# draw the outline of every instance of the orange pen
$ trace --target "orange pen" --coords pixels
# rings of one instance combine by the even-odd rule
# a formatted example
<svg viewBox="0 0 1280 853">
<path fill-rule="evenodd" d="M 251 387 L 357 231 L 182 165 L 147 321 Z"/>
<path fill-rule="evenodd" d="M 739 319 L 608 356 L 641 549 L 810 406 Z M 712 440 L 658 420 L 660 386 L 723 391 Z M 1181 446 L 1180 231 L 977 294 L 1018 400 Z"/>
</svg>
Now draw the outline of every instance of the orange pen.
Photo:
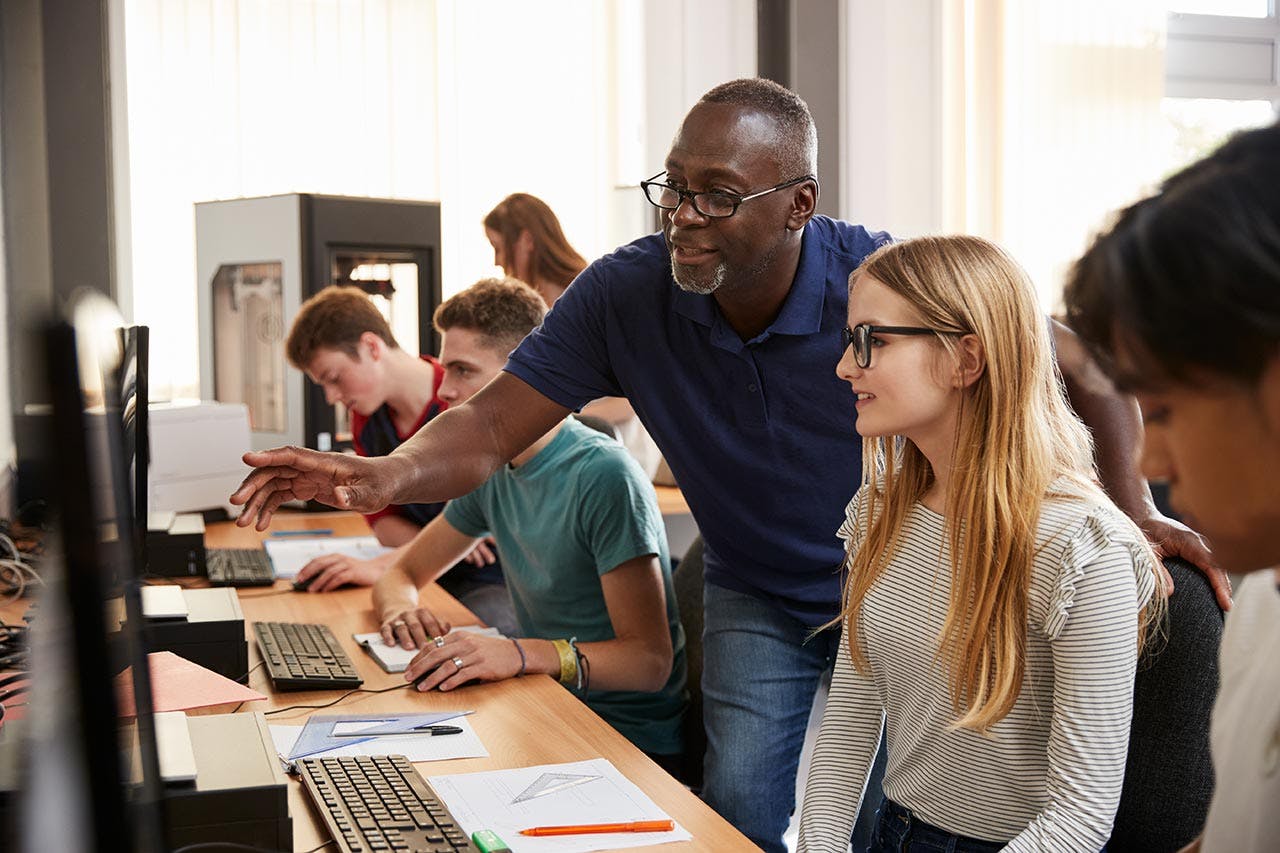
<svg viewBox="0 0 1280 853">
<path fill-rule="evenodd" d="M 535 827 L 519 831 L 522 836 L 543 836 L 631 832 L 665 832 L 674 830 L 674 822 L 670 820 L 653 820 L 616 823 Z"/>
</svg>

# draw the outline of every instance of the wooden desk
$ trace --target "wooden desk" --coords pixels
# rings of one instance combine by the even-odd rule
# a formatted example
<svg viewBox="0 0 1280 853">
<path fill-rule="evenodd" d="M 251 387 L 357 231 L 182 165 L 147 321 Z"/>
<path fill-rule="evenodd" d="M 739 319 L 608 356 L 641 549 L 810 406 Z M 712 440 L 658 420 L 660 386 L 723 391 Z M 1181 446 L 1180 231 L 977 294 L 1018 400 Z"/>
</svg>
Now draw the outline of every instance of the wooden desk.
<svg viewBox="0 0 1280 853">
<path fill-rule="evenodd" d="M 420 694 L 407 689 L 380 694 L 355 694 L 322 713 L 345 711 L 362 713 L 475 709 L 471 722 L 491 755 L 487 758 L 461 759 L 417 764 L 420 774 L 427 776 L 606 758 L 694 836 L 692 841 L 681 846 L 661 845 L 630 849 L 685 851 L 723 851 L 758 850 L 749 841 L 550 677 L 533 675 L 497 683 L 468 685 L 448 693 Z M 261 589 L 241 589 L 241 604 L 247 621 L 264 620 L 320 622 L 329 625 L 349 653 L 370 690 L 403 683 L 402 676 L 387 674 L 349 638 L 352 634 L 376 629 L 368 588 L 316 594 L 304 593 L 270 594 Z M 347 512 L 276 515 L 271 529 L 333 529 L 336 535 L 361 535 L 369 532 L 362 518 Z M 294 823 L 294 849 L 309 850 L 327 839 L 299 783 L 290 783 L 290 808 Z M 267 676 L 260 668 L 251 675 L 250 686 L 270 696 L 267 701 L 248 703 L 240 712 L 266 710 L 298 704 L 316 704 L 336 698 L 332 691 L 272 694 Z M 211 525 L 205 537 L 209 547 L 252 547 L 265 536 L 227 523 Z M 449 595 L 433 585 L 424 593 L 425 603 L 455 624 L 474 623 L 474 617 Z M 300 724 L 312 711 L 302 710 L 270 716 L 269 722 Z M 250 639 L 250 667 L 260 662 L 256 645 Z M 288 582 L 278 580 L 276 589 L 288 589 Z"/>
<path fill-rule="evenodd" d="M 690 511 L 687 503 L 680 489 L 674 486 L 664 486 L 654 485 L 658 499 L 659 509 L 663 516 L 676 515 L 687 515 Z"/>
</svg>

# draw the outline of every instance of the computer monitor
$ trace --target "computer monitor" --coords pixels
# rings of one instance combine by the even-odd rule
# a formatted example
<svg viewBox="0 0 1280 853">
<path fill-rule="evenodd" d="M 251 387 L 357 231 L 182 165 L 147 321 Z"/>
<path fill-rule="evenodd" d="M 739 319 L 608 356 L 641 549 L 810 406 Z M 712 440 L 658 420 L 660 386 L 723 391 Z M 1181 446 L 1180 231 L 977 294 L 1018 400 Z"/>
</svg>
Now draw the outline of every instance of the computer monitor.
<svg viewBox="0 0 1280 853">
<path fill-rule="evenodd" d="M 138 573 L 145 576 L 150 570 L 147 548 L 147 525 L 149 514 L 148 478 L 150 461 L 149 396 L 149 328 L 145 326 L 131 326 L 120 330 L 122 362 L 119 369 L 120 383 L 120 411 L 123 434 L 123 443 L 132 493 L 133 537 Z"/>
<path fill-rule="evenodd" d="M 84 792 L 66 792 L 88 798 L 89 839 L 100 849 L 162 850 L 161 787 L 151 702 L 149 672 L 140 631 L 142 622 L 134 520 L 128 473 L 122 381 L 121 317 L 113 304 L 101 295 L 85 291 L 74 295 L 63 318 L 50 323 L 44 335 L 49 399 L 52 403 L 52 493 L 65 568 L 64 593 L 72 632 L 71 645 L 76 721 L 68 735 L 77 739 L 84 766 Z M 126 721 L 119 716 L 113 680 L 128 666 L 132 669 L 136 717 Z M 137 409 L 132 418 L 137 439 Z M 136 396 L 137 372 L 132 378 Z"/>
</svg>

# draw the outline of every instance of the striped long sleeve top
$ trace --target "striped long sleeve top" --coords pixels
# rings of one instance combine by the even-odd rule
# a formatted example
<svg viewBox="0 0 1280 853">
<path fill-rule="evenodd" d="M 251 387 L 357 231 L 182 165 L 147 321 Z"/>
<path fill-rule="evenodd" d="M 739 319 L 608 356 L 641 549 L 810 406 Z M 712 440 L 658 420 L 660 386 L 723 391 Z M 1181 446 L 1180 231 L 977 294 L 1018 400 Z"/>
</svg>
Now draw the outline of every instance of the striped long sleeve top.
<svg viewBox="0 0 1280 853">
<path fill-rule="evenodd" d="M 859 631 L 872 669 L 866 677 L 855 672 L 847 646 L 842 646 L 810 769 L 801 815 L 800 852 L 845 851 L 884 722 L 888 744 L 884 794 L 930 823 L 957 834 L 1008 844 L 1009 851 L 1097 851 L 1108 838 L 1121 791 L 1131 717 L 1139 610 L 1154 590 L 1153 566 L 1135 531 L 1113 506 L 1051 497 L 1042 509 L 1030 592 L 1025 674 L 1017 704 L 985 735 L 949 727 L 954 720 L 946 671 L 937 652 L 950 597 L 950 563 L 946 519 L 917 503 L 901 530 L 893 559 L 864 600 Z M 839 534 L 853 551 L 866 533 L 858 519 L 861 492 L 850 505 Z"/>
</svg>

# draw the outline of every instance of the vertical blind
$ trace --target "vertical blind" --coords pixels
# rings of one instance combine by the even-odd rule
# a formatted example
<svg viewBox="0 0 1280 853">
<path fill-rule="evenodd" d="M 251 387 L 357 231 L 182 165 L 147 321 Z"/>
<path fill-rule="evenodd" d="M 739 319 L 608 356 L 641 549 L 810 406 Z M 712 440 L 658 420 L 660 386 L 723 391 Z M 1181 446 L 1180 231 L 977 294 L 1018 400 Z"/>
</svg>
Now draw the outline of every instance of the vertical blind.
<svg viewBox="0 0 1280 853">
<path fill-rule="evenodd" d="M 962 81 L 949 81 L 947 199 L 944 228 L 984 235 L 1004 245 L 1030 272 L 1046 309 L 1056 310 L 1067 269 L 1113 212 L 1152 189 L 1169 159 L 1170 136 L 1162 114 L 1165 2 L 1139 0 L 1118 4 L 1102 0 L 1078 0 L 1072 3 L 966 0 L 951 21 L 947 46 L 956 53 L 949 67 L 965 75 Z"/>
</svg>

